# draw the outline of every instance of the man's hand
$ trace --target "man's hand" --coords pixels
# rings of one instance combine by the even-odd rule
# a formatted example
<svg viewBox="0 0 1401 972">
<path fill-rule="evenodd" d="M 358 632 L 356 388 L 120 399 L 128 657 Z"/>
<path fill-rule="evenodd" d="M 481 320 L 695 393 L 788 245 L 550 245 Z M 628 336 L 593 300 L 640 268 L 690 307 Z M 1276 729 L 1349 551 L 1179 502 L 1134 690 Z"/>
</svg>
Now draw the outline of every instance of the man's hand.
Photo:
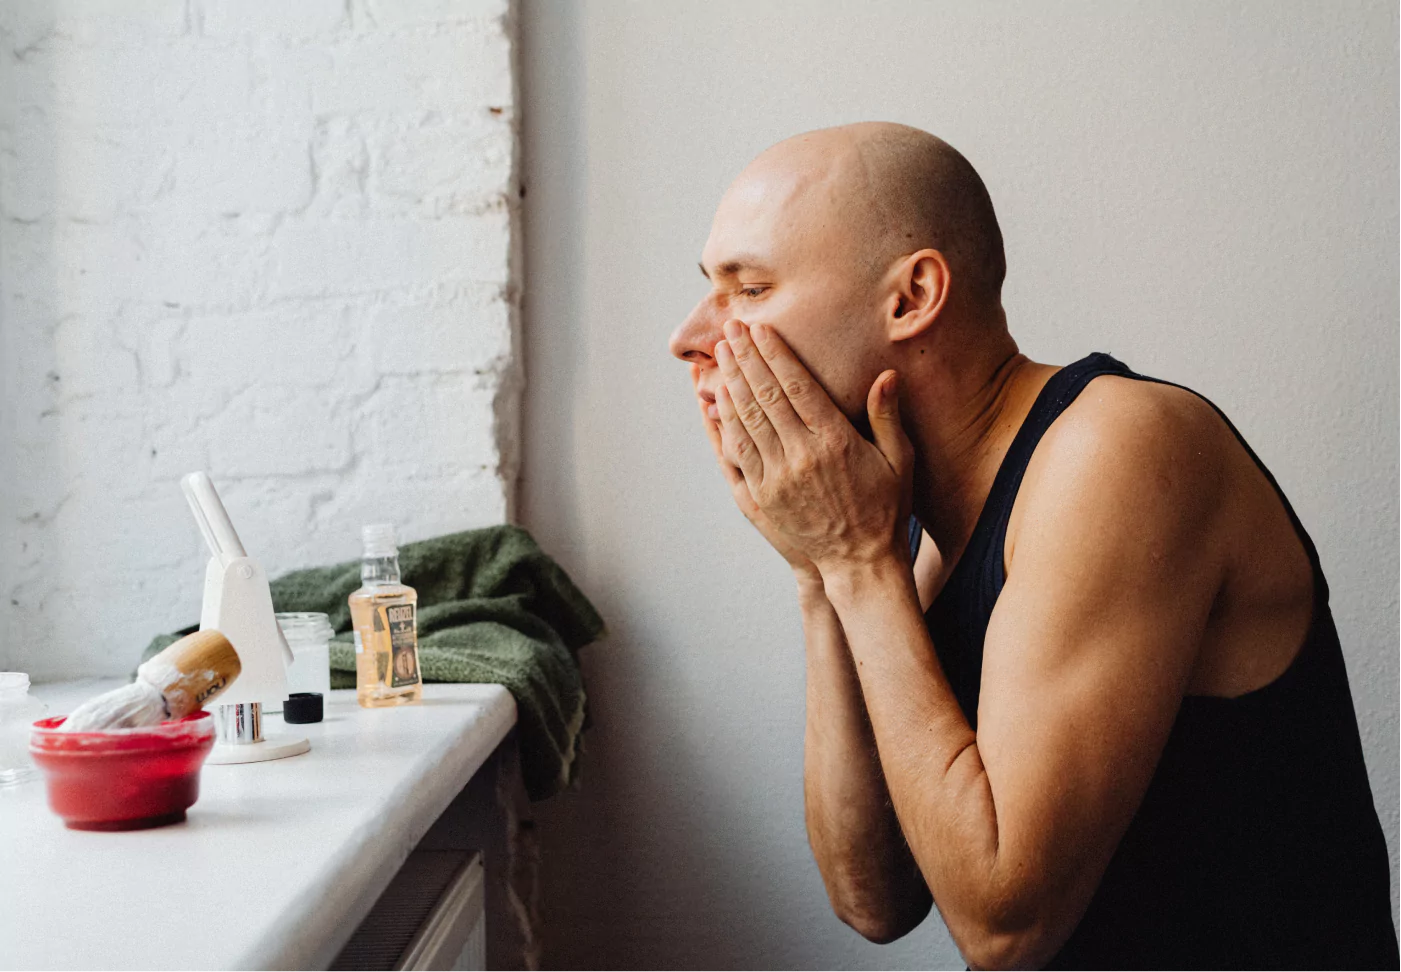
<svg viewBox="0 0 1401 972">
<path fill-rule="evenodd" d="M 733 491 L 741 485 L 778 538 L 777 545 L 813 562 L 821 573 L 894 559 L 909 565 L 904 528 L 909 516 L 913 451 L 899 421 L 895 371 L 884 371 L 871 386 L 867 403 L 875 444 L 865 441 L 772 328 L 760 325 L 752 329 L 733 319 L 725 324 L 726 340 L 716 344 L 715 356 L 725 382 L 716 392 L 723 465 L 738 471 L 739 483 L 731 481 Z"/>
<path fill-rule="evenodd" d="M 801 583 L 811 583 L 820 586 L 821 579 L 815 564 L 808 558 L 786 543 L 754 501 L 742 474 L 724 455 L 719 425 L 706 414 L 705 405 L 702 401 L 701 412 L 703 425 L 735 503 L 750 522 L 784 559 L 794 571 Z M 699 381 L 699 366 L 692 364 L 690 368 L 693 385 Z"/>
</svg>

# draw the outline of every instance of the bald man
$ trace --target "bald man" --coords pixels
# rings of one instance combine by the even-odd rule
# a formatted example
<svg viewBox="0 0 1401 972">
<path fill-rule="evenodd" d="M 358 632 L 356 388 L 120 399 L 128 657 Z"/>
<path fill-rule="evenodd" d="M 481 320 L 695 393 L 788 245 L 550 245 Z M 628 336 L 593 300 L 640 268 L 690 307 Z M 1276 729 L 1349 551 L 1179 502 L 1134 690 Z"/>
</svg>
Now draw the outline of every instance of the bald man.
<svg viewBox="0 0 1401 972">
<path fill-rule="evenodd" d="M 961 953 L 974 968 L 1398 968 L 1385 840 L 1374 808 L 1344 665 L 1316 550 L 1274 480 L 1222 413 L 1195 392 L 1137 374 L 1103 353 L 1060 368 L 1028 360 L 1010 335 L 1000 297 L 1005 267 L 1001 235 L 985 185 L 964 157 L 933 135 L 900 125 L 864 124 L 799 135 L 761 154 L 724 194 L 700 263 L 711 288 L 671 338 L 671 352 L 690 364 L 704 426 L 736 503 L 796 573 L 807 655 L 806 818 L 810 842 L 836 915 L 871 941 L 888 942 L 915 928 L 935 904 Z"/>
</svg>

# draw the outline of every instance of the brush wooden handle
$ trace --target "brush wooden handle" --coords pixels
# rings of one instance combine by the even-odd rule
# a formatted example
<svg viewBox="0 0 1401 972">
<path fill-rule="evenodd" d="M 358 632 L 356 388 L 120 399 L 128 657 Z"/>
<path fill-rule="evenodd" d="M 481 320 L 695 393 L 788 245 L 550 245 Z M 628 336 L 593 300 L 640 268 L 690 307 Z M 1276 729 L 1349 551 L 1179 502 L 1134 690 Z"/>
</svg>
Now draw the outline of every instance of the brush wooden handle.
<svg viewBox="0 0 1401 972">
<path fill-rule="evenodd" d="M 205 629 L 183 637 L 137 668 L 137 676 L 155 687 L 164 695 L 169 719 L 178 719 L 199 709 L 223 692 L 241 672 L 241 663 L 237 653 L 226 637 L 217 630 Z"/>
</svg>

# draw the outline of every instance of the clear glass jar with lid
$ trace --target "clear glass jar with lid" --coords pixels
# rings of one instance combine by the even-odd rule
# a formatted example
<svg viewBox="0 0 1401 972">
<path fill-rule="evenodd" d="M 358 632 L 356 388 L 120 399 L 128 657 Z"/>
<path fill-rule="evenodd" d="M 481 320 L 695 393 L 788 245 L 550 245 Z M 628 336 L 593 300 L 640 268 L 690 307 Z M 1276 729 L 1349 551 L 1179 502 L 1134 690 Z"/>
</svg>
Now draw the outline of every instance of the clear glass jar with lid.
<svg viewBox="0 0 1401 972">
<path fill-rule="evenodd" d="M 30 680 L 28 674 L 17 672 L 0 672 L 0 788 L 20 783 L 37 775 L 37 771 L 27 750 L 32 723 L 44 717 L 48 707 L 29 693 Z"/>
<path fill-rule="evenodd" d="M 287 668 L 288 693 L 303 692 L 318 692 L 329 702 L 330 683 L 329 662 L 329 641 L 335 633 L 327 614 L 314 612 L 288 612 L 276 614 L 276 619 L 293 654 L 294 662 Z"/>
</svg>

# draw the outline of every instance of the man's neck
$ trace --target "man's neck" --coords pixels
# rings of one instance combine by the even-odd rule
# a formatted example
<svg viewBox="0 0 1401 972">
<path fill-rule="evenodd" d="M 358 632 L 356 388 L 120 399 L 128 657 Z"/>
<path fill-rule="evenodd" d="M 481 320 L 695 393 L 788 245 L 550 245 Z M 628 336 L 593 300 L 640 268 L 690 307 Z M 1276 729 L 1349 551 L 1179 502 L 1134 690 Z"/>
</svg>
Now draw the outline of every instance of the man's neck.
<svg viewBox="0 0 1401 972">
<path fill-rule="evenodd" d="M 908 404 L 906 427 L 915 447 L 914 512 L 949 566 L 960 556 L 975 526 L 1002 460 L 1040 390 L 1055 368 L 1032 362 L 1009 339 L 979 359 L 961 358 L 955 366 L 943 365 L 922 385 L 930 394 L 912 396 Z"/>
</svg>

